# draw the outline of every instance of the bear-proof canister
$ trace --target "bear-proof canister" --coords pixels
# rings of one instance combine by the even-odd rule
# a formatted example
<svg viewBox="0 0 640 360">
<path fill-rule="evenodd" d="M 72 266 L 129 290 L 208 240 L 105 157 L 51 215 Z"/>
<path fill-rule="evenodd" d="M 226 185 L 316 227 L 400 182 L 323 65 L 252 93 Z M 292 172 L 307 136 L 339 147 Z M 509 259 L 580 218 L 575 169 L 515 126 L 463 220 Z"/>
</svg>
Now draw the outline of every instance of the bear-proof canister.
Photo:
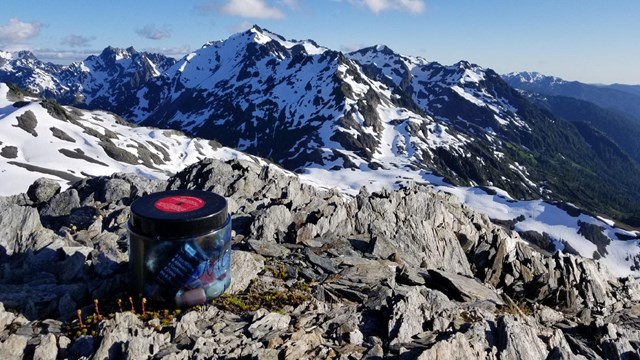
<svg viewBox="0 0 640 360">
<path fill-rule="evenodd" d="M 216 193 L 197 190 L 170 190 L 151 194 L 137 199 L 131 204 L 131 213 L 128 225 L 130 246 L 129 259 L 131 275 L 131 284 L 134 291 L 145 296 L 151 300 L 173 302 L 178 306 L 189 306 L 203 303 L 219 296 L 226 290 L 230 283 L 231 235 L 231 218 L 228 212 L 226 199 Z"/>
</svg>

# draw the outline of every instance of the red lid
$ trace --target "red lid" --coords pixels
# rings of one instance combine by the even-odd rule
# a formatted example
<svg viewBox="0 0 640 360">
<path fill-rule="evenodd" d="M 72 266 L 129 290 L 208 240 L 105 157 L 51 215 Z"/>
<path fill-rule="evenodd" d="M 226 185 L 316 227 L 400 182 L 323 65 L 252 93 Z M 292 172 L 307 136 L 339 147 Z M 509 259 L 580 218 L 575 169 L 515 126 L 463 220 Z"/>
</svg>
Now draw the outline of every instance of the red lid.
<svg viewBox="0 0 640 360">
<path fill-rule="evenodd" d="M 195 236 L 207 233 L 223 227 L 227 220 L 228 216 L 226 199 L 216 193 L 197 190 L 172 190 L 150 194 L 135 200 L 131 206 L 130 226 L 135 233 L 149 237 L 173 238 Z"/>
</svg>

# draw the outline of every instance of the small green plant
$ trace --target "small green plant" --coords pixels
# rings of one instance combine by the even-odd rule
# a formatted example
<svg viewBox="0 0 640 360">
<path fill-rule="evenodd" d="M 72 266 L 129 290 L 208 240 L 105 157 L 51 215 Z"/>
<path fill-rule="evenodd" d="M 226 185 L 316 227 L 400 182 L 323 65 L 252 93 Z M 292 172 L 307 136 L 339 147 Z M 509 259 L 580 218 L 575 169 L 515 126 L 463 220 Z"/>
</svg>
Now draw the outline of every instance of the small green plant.
<svg viewBox="0 0 640 360">
<path fill-rule="evenodd" d="M 279 312 L 286 306 L 297 306 L 307 301 L 311 298 L 308 288 L 305 290 L 289 289 L 282 291 L 277 290 L 257 291 L 252 291 L 242 294 L 224 294 L 219 298 L 213 300 L 212 304 L 221 309 L 235 313 L 242 313 L 255 311 L 261 308 L 274 312 Z"/>
<path fill-rule="evenodd" d="M 106 312 L 101 311 L 100 306 L 101 302 L 97 299 L 93 300 L 94 309 L 93 314 L 84 317 L 81 309 L 76 310 L 77 316 L 76 320 L 66 324 L 63 327 L 63 333 L 71 338 L 87 335 L 96 336 L 99 324 L 103 321 L 107 319 L 113 320 L 117 313 L 131 312 L 144 322 L 146 326 L 150 326 L 149 321 L 156 319 L 160 319 L 160 328 L 170 326 L 172 322 L 183 314 L 183 311 L 179 309 L 172 310 L 164 308 L 156 308 L 150 305 L 144 297 L 140 298 L 139 303 L 140 312 L 136 312 L 135 307 L 136 303 L 132 297 L 128 297 L 132 309 L 124 309 L 122 299 L 118 298 L 112 305 L 106 307 Z"/>
<path fill-rule="evenodd" d="M 278 263 L 275 267 L 269 268 L 267 269 L 272 272 L 274 277 L 278 279 L 282 279 L 283 280 L 288 278 L 288 273 L 286 269 L 286 266 L 282 263 Z"/>
</svg>

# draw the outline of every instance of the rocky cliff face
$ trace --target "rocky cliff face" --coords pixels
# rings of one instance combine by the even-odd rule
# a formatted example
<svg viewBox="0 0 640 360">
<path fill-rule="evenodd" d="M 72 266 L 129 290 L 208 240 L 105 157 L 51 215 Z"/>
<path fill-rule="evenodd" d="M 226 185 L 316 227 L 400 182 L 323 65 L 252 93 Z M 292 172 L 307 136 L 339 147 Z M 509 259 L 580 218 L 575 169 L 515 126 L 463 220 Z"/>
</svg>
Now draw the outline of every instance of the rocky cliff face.
<svg viewBox="0 0 640 360">
<path fill-rule="evenodd" d="M 369 194 L 365 189 L 353 198 L 307 185 L 277 167 L 236 160 L 225 162 L 206 160 L 189 167 L 167 181 L 153 181 L 127 174 L 85 179 L 61 193 L 58 184 L 40 179 L 24 194 L 0 199 L 0 358 L 165 358 L 254 358 L 258 359 L 299 358 L 419 358 L 564 359 L 633 358 L 638 356 L 640 287 L 634 279 L 615 279 L 592 260 L 536 250 L 513 233 L 495 225 L 446 194 L 418 186 Z M 142 313 L 138 300 L 131 300 L 135 313 L 112 305 L 113 314 L 106 314 L 98 326 L 88 324 L 97 298 L 106 310 L 126 288 L 128 206 L 133 199 L 156 190 L 194 188 L 214 191 L 227 197 L 233 218 L 232 286 L 221 300 L 195 309 L 185 309 L 180 315 L 151 319 Z M 84 335 L 76 319 L 76 309 L 81 309 L 88 332 Z"/>
</svg>

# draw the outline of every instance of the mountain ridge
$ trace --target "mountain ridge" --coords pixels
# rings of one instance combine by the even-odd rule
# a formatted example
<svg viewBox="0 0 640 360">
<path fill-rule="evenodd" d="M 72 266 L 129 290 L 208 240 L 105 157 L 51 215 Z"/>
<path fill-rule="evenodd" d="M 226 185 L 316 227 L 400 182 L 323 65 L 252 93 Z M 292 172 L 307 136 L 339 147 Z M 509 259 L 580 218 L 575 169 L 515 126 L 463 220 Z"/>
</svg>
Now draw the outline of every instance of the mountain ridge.
<svg viewBox="0 0 640 360">
<path fill-rule="evenodd" d="M 77 187 L 79 183 L 95 183 L 98 175 L 108 175 L 114 172 L 132 172 L 110 176 L 119 179 L 126 179 L 132 176 L 150 178 L 158 184 L 186 165 L 211 159 L 217 161 L 238 159 L 261 165 L 268 161 L 227 148 L 208 140 L 190 138 L 178 132 L 129 124 L 115 115 L 102 111 L 88 111 L 60 105 L 22 93 L 16 88 L 0 84 L 0 172 L 0 182 L 5 185 L 0 189 L 5 196 L 26 191 L 29 183 L 58 183 L 58 188 Z M 335 193 L 338 189 L 347 199 L 373 191 L 385 192 L 395 188 L 410 189 L 418 185 L 427 185 L 450 195 L 446 195 L 470 206 L 485 215 L 494 222 L 517 232 L 543 251 L 553 252 L 557 250 L 589 258 L 599 259 L 617 276 L 640 273 L 640 251 L 637 247 L 639 232 L 626 230 L 611 220 L 582 211 L 569 204 L 545 202 L 541 200 L 517 201 L 503 190 L 495 187 L 457 187 L 446 183 L 444 179 L 419 169 L 393 168 L 367 168 L 334 169 L 312 168 L 297 176 L 298 181 Z M 289 179 L 296 175 L 278 167 L 271 166 Z"/>
<path fill-rule="evenodd" d="M 88 56 L 85 60 L 65 66 L 42 62 L 32 53 L 28 51 L 20 51 L 14 55 L 9 53 L 0 59 L 0 81 L 12 83 L 21 88 L 35 93 L 43 97 L 54 100 L 67 105 L 72 105 L 90 109 L 102 109 L 120 113 L 128 108 L 127 94 L 175 63 L 175 59 L 169 58 L 164 55 L 137 51 L 132 47 L 124 49 L 108 46 L 100 54 Z"/>
<path fill-rule="evenodd" d="M 375 46 L 346 54 L 323 47 L 310 40 L 290 40 L 260 27 L 254 27 L 224 40 L 211 42 L 179 60 L 162 72 L 148 78 L 141 86 L 111 93 L 101 99 L 123 99 L 105 108 L 120 106 L 119 114 L 141 124 L 183 130 L 191 135 L 214 139 L 225 145 L 268 158 L 290 170 L 304 172 L 320 169 L 398 169 L 442 176 L 455 184 L 498 186 L 519 199 L 541 198 L 552 201 L 568 201 L 590 210 L 633 222 L 638 212 L 635 200 L 640 196 L 635 176 L 640 177 L 639 168 L 624 166 L 625 155 L 618 153 L 613 145 L 601 142 L 608 157 L 598 156 L 585 137 L 593 139 L 595 133 L 589 128 L 579 128 L 540 108 L 505 82 L 493 71 L 464 61 L 448 66 L 398 54 L 386 46 Z M 628 178 L 616 177 L 623 172 L 628 173 Z"/>
<path fill-rule="evenodd" d="M 512 86 L 516 88 L 545 95 L 573 97 L 582 100 L 591 102 L 603 108 L 620 112 L 625 114 L 640 124 L 640 94 L 613 85 L 607 86 L 586 84 L 578 81 L 566 81 L 556 77 L 545 75 L 538 73 L 522 72 L 503 75 L 503 78 Z M 628 89 L 635 89 L 632 85 Z"/>
</svg>

